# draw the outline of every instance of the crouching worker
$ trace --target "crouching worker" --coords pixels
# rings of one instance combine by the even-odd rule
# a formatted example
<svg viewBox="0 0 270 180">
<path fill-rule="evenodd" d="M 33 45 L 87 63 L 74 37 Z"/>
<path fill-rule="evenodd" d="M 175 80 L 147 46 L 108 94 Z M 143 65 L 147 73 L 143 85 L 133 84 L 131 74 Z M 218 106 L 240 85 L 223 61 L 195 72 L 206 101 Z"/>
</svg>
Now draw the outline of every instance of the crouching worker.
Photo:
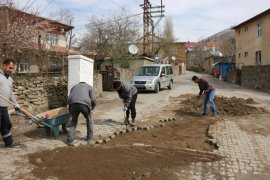
<svg viewBox="0 0 270 180">
<path fill-rule="evenodd" d="M 126 115 L 124 123 L 127 125 L 128 123 L 132 126 L 136 125 L 135 124 L 136 112 L 136 108 L 137 92 L 137 88 L 127 81 L 125 81 L 115 80 L 113 83 L 113 88 L 118 91 L 117 92 L 120 98 L 123 100 L 124 108 L 123 110 L 125 111 Z M 131 124 L 130 123 L 129 121 L 129 117 L 131 111 L 131 117 L 132 119 Z"/>
<path fill-rule="evenodd" d="M 94 109 L 96 105 L 96 98 L 95 93 L 93 87 L 88 84 L 84 82 L 80 82 L 72 87 L 70 91 L 70 94 L 68 98 L 69 110 L 72 119 L 71 121 L 67 139 L 67 144 L 72 145 L 73 142 L 75 138 L 76 132 L 76 128 L 79 114 L 82 113 L 86 120 L 87 131 L 86 140 L 87 141 L 89 141 L 93 139 L 93 124 L 92 120 L 91 113 Z"/>
</svg>

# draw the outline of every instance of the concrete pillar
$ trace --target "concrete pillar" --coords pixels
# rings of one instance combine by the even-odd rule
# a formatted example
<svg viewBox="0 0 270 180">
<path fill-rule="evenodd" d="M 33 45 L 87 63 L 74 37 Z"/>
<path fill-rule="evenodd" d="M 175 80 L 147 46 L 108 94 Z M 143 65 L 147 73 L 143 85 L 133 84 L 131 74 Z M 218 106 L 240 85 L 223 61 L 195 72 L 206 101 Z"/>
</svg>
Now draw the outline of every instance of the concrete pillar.
<svg viewBox="0 0 270 180">
<path fill-rule="evenodd" d="M 93 86 L 94 72 L 94 60 L 90 58 L 80 55 L 72 55 L 68 56 L 68 94 L 70 93 L 70 89 L 76 84 L 80 82 L 84 82 L 92 86 Z"/>
</svg>

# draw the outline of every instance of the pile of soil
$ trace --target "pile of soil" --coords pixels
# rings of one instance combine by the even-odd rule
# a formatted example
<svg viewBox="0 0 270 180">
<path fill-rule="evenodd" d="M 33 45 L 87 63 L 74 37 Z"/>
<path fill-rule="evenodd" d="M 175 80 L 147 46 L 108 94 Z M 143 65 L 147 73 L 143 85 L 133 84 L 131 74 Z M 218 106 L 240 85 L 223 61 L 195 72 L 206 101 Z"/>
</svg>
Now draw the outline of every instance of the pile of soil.
<svg viewBox="0 0 270 180">
<path fill-rule="evenodd" d="M 255 107 L 254 105 L 259 103 L 255 102 L 252 98 L 247 99 L 232 97 L 232 98 L 216 96 L 214 100 L 216 105 L 217 111 L 219 115 L 238 116 L 244 116 L 252 114 L 257 114 L 266 113 L 267 111 L 263 108 L 259 107 Z M 197 96 L 191 95 L 186 95 L 181 97 L 186 99 L 181 103 L 185 106 L 179 109 L 178 114 L 183 115 L 188 115 L 186 114 L 193 115 L 198 114 L 198 111 L 202 111 L 204 98 L 197 98 Z"/>
</svg>

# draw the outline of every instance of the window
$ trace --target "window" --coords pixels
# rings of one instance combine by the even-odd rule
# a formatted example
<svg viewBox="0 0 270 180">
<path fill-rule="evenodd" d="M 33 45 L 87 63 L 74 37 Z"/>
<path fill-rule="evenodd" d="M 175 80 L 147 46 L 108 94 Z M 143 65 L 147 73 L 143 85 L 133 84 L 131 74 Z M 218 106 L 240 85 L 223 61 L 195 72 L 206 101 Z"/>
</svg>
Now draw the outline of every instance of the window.
<svg viewBox="0 0 270 180">
<path fill-rule="evenodd" d="M 172 55 L 176 56 L 177 54 L 177 49 L 178 48 L 175 47 L 171 48 L 171 55 Z"/>
<path fill-rule="evenodd" d="M 256 54 L 256 64 L 261 64 L 261 51 L 257 51 Z"/>
<path fill-rule="evenodd" d="M 245 30 L 246 33 L 248 31 L 248 27 L 246 25 Z"/>
<path fill-rule="evenodd" d="M 29 60 L 27 59 L 24 59 L 20 60 L 17 67 L 18 73 L 27 73 L 29 70 L 29 62 L 28 64 Z"/>
<path fill-rule="evenodd" d="M 161 74 L 166 74 L 165 67 L 162 67 Z"/>
<path fill-rule="evenodd" d="M 170 66 L 166 66 L 166 70 L 167 74 L 168 75 L 172 74 L 172 67 Z"/>
<path fill-rule="evenodd" d="M 50 45 L 57 45 L 58 43 L 58 35 L 54 34 L 47 33 L 49 34 L 46 35 L 47 43 Z"/>
<path fill-rule="evenodd" d="M 241 58 L 241 53 L 240 54 L 239 52 L 238 57 Z"/>
<path fill-rule="evenodd" d="M 241 32 L 241 29 L 239 29 L 238 32 L 239 36 Z"/>
<path fill-rule="evenodd" d="M 50 59 L 49 64 L 50 67 L 54 67 L 57 66 L 57 60 L 55 59 Z"/>
<path fill-rule="evenodd" d="M 245 52 L 245 57 L 248 57 L 248 52 Z"/>
<path fill-rule="evenodd" d="M 262 35 L 262 25 L 260 22 L 258 25 L 257 23 L 256 35 L 257 37 L 261 37 Z"/>
<path fill-rule="evenodd" d="M 62 66 L 60 62 L 61 62 L 61 60 L 56 58 L 51 58 L 48 63 L 50 64 L 48 64 L 49 66 L 49 72 L 56 72 L 61 71 L 62 67 Z"/>
</svg>

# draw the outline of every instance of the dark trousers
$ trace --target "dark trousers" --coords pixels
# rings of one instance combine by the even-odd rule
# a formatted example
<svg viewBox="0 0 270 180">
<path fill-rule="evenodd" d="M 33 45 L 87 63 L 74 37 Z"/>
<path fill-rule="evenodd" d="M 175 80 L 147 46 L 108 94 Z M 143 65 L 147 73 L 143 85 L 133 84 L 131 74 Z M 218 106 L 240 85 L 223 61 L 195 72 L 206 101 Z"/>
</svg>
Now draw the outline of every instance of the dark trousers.
<svg viewBox="0 0 270 180">
<path fill-rule="evenodd" d="M 132 100 L 129 106 L 127 111 L 126 112 L 126 117 L 129 118 L 130 112 L 131 110 L 131 116 L 132 120 L 135 120 L 136 116 L 136 107 L 137 93 L 132 96 Z"/>
<path fill-rule="evenodd" d="M 12 135 L 11 136 L 11 131 L 12 125 L 10 121 L 7 107 L 0 107 L 0 129 L 3 140 L 5 144 L 5 146 L 11 146 L 13 142 Z"/>
<path fill-rule="evenodd" d="M 88 106 L 82 104 L 76 103 L 75 104 L 71 104 L 69 107 L 69 111 L 71 115 L 72 118 L 68 135 L 68 141 L 73 141 L 75 138 L 76 132 L 76 128 L 78 120 L 78 117 L 80 113 L 82 113 L 86 120 L 87 132 L 87 138 L 91 138 L 93 135 L 93 124 L 91 115 L 91 111 Z"/>
</svg>

